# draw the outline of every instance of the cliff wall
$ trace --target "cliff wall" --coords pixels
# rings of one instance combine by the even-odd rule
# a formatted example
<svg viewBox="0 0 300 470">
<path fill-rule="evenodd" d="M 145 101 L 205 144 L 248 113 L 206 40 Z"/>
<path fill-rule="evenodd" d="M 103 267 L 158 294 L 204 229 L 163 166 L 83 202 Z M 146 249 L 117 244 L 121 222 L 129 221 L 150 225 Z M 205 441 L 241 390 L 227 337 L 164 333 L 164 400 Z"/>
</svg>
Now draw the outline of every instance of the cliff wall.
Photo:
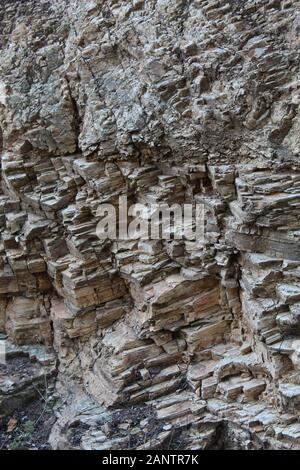
<svg viewBox="0 0 300 470">
<path fill-rule="evenodd" d="M 54 449 L 253 448 L 300 448 L 300 367 L 300 81 L 300 2 L 285 0 L 131 0 L 82 0 L 0 1 L 0 113 L 1 183 L 0 206 L 0 328 L 7 347 L 7 365 L 0 381 L 0 413 L 22 406 L 19 376 L 9 388 L 7 378 L 16 357 L 25 355 L 34 365 L 32 380 L 56 374 L 56 420 L 49 440 Z M 97 210 L 100 203 L 118 204 L 119 197 L 126 195 L 130 203 L 153 204 L 202 204 L 205 208 L 205 238 L 200 240 L 99 240 L 96 230 L 100 218 Z M 24 385 L 32 391 L 32 381 Z"/>
</svg>

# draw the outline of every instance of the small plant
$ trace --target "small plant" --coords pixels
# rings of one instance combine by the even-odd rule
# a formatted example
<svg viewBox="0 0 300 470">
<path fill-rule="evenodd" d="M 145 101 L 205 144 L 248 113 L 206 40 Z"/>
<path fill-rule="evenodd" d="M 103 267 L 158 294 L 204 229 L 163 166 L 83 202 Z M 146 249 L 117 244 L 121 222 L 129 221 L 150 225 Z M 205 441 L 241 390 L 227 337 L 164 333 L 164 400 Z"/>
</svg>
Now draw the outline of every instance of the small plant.
<svg viewBox="0 0 300 470">
<path fill-rule="evenodd" d="M 35 425 L 33 421 L 32 420 L 28 420 L 23 426 L 23 429 L 26 434 L 33 434 L 33 433 L 35 429 Z"/>
<path fill-rule="evenodd" d="M 15 438 L 9 445 L 9 450 L 17 450 L 21 448 L 23 444 L 21 439 L 19 438 Z"/>
</svg>

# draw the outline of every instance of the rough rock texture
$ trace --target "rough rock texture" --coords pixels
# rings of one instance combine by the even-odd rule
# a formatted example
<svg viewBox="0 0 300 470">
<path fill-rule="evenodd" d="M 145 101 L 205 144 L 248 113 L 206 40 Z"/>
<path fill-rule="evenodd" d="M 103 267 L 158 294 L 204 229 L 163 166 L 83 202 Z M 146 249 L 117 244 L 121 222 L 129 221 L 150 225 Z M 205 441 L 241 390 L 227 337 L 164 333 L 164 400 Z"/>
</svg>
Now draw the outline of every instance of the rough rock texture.
<svg viewBox="0 0 300 470">
<path fill-rule="evenodd" d="M 300 2 L 285 0 L 90 0 L 0 0 L 0 124 L 1 128 L 0 265 L 0 328 L 17 350 L 37 362 L 32 365 L 32 381 L 40 379 L 40 367 L 57 374 L 57 392 L 61 398 L 50 440 L 53 449 L 141 449 L 300 448 L 300 111 Z M 207 220 L 205 242 L 132 240 L 124 242 L 100 241 L 96 235 L 97 209 L 100 202 L 116 203 L 120 195 L 127 195 L 131 202 L 205 203 Z M 18 403 L 19 391 L 0 379 L 0 405 L 7 402 L 7 393 Z"/>
</svg>

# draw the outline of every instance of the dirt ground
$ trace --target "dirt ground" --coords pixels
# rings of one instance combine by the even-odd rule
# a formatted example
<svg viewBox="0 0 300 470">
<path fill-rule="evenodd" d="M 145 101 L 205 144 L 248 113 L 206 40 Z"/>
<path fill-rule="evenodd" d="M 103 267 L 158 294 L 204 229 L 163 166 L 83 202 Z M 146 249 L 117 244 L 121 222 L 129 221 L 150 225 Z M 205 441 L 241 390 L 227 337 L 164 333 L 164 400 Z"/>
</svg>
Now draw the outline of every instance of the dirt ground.
<svg viewBox="0 0 300 470">
<path fill-rule="evenodd" d="M 9 400 L 9 394 L 6 399 L 4 394 L 4 403 L 0 409 L 0 450 L 43 450 L 50 449 L 48 442 L 50 432 L 55 420 L 53 408 L 55 401 L 55 395 L 54 391 L 55 377 L 42 377 L 41 380 L 35 380 L 36 373 L 38 369 L 37 365 L 30 362 L 28 358 L 24 357 L 15 357 L 7 362 L 7 365 L 0 365 L 0 384 L 10 381 L 17 383 L 25 383 L 21 394 L 17 392 Z"/>
<path fill-rule="evenodd" d="M 47 403 L 44 398 L 40 397 L 40 398 L 27 405 L 21 410 L 17 410 L 10 416 L 0 418 L 0 450 L 45 450 L 50 449 L 48 442 L 49 435 L 52 427 L 55 421 L 55 417 L 53 411 L 52 406 Z"/>
</svg>

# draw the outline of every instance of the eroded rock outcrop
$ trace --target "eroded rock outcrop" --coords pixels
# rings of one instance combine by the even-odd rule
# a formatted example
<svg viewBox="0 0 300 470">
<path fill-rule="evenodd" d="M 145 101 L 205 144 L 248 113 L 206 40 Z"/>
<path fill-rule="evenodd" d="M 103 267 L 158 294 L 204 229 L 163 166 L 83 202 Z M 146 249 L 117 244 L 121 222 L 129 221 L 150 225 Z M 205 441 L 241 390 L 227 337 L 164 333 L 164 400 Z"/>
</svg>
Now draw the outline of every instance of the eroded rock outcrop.
<svg viewBox="0 0 300 470">
<path fill-rule="evenodd" d="M 18 0 L 1 2 L 0 113 L 1 139 L 0 252 L 0 328 L 11 345 L 35 361 L 33 379 L 40 376 L 41 366 L 49 374 L 57 373 L 57 392 L 61 399 L 50 440 L 52 448 L 114 449 L 201 448 L 300 448 L 300 219 L 299 110 L 300 2 L 285 0 L 225 1 L 205 0 L 139 1 Z M 131 203 L 202 203 L 205 207 L 206 232 L 204 240 L 100 240 L 96 233 L 99 203 L 116 203 L 125 194 Z M 0 404 L 7 399 L 7 384 L 0 382 Z M 38 346 L 38 354 L 29 353 Z"/>
</svg>

